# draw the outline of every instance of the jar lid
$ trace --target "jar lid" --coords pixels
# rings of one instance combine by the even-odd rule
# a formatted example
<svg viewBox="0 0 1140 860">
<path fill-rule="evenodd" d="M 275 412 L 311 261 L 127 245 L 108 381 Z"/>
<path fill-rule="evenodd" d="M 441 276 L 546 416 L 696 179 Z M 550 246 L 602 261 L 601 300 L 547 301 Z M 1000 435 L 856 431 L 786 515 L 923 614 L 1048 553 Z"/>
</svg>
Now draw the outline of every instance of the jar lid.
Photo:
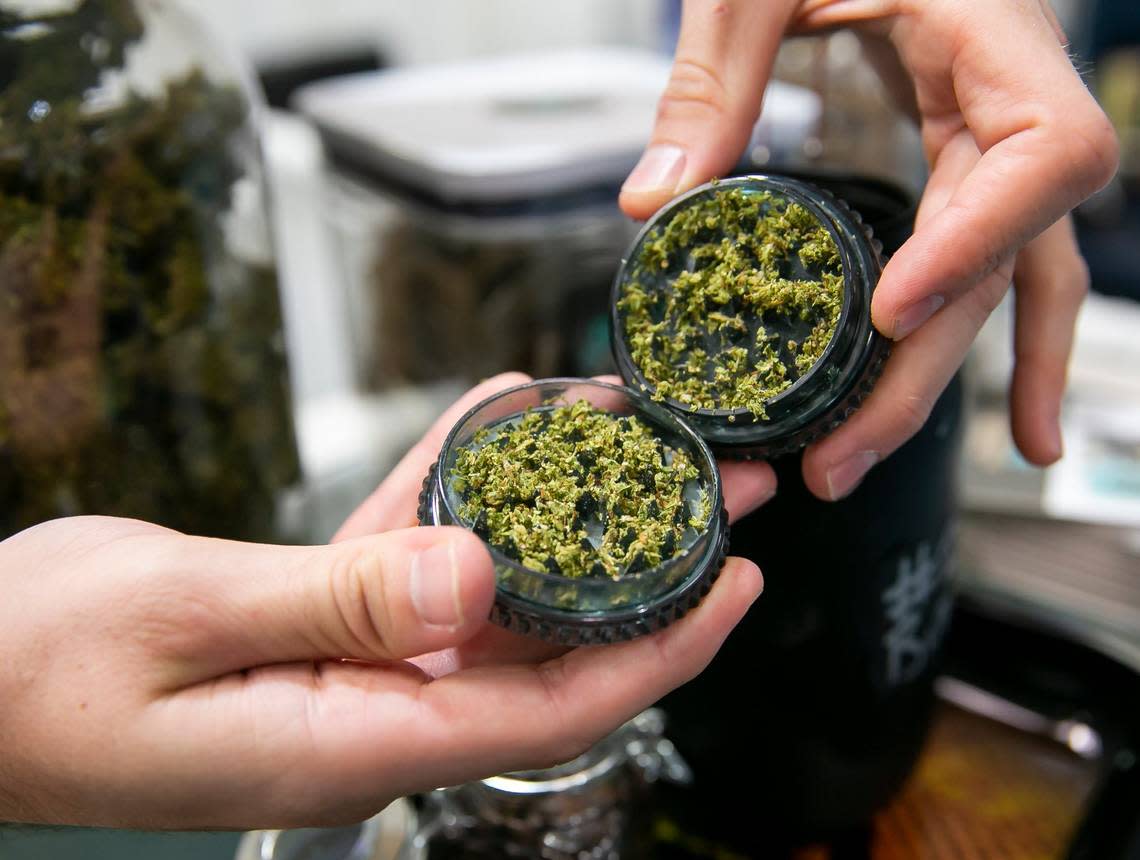
<svg viewBox="0 0 1140 860">
<path fill-rule="evenodd" d="M 871 298 L 882 269 L 881 247 L 856 211 L 812 184 L 784 177 L 752 175 L 707 183 L 675 199 L 652 217 L 635 239 L 616 276 L 611 299 L 611 334 L 616 363 L 625 382 L 681 416 L 721 454 L 735 458 L 771 457 L 796 451 L 839 426 L 861 403 L 875 383 L 889 350 L 889 342 L 871 324 Z"/>
<path fill-rule="evenodd" d="M 419 520 L 422 525 L 462 525 L 482 537 L 495 564 L 497 585 L 491 620 L 513 631 L 568 645 L 597 644 L 629 639 L 663 628 L 684 615 L 708 592 L 726 558 L 728 530 L 719 470 L 707 444 L 672 412 L 631 390 L 593 380 L 569 378 L 540 380 L 505 390 L 476 405 L 453 428 L 427 478 L 420 499 Z"/>
<path fill-rule="evenodd" d="M 335 161 L 369 177 L 425 195 L 448 204 L 548 200 L 562 196 L 578 199 L 591 190 L 612 207 L 616 188 L 638 160 L 652 123 L 657 100 L 668 78 L 669 63 L 666 57 L 643 51 L 601 48 L 586 50 L 526 54 L 435 66 L 400 68 L 334 78 L 305 86 L 295 98 L 301 112 L 316 123 Z"/>
<path fill-rule="evenodd" d="M 654 782 L 661 778 L 674 784 L 683 785 L 692 782 L 691 770 L 664 733 L 666 719 L 663 711 L 658 708 L 649 708 L 630 720 L 575 759 L 546 769 L 514 772 L 491 777 L 469 785 L 470 790 L 478 795 L 490 797 L 492 802 L 501 797 L 527 797 L 538 798 L 587 789 L 611 777 L 615 770 L 626 764 L 632 764 L 647 782 Z"/>
</svg>

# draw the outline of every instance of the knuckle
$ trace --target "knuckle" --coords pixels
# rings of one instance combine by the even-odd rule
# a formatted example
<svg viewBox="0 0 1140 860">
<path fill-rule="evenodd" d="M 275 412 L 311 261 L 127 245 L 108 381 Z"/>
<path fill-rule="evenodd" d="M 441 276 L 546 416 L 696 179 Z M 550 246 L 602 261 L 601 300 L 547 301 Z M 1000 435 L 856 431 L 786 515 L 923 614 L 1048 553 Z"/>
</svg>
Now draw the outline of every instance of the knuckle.
<svg viewBox="0 0 1140 860">
<path fill-rule="evenodd" d="M 1108 184 L 1115 174 L 1119 165 L 1119 144 L 1115 130 L 1106 115 L 1086 93 L 1086 104 L 1078 110 L 1069 112 L 1054 123 L 1059 143 L 1068 154 L 1074 180 L 1082 197 L 1087 197 Z"/>
<path fill-rule="evenodd" d="M 719 115 L 726 113 L 728 98 L 724 83 L 718 74 L 708 65 L 692 58 L 678 57 L 675 61 L 669 80 L 658 104 L 657 117 L 659 122 L 675 119 L 683 119 L 695 111 L 706 112 L 710 111 Z"/>
<path fill-rule="evenodd" d="M 539 757 L 557 764 L 561 764 L 582 754 L 591 744 L 591 739 L 584 738 L 580 733 L 580 727 L 575 721 L 568 719 L 567 711 L 562 693 L 567 681 L 566 665 L 564 659 L 558 658 L 537 666 L 536 670 L 545 694 L 548 714 L 547 724 L 550 728 L 549 741 L 543 744 Z"/>
<path fill-rule="evenodd" d="M 338 649 L 360 654 L 381 656 L 389 650 L 387 640 L 393 629 L 394 616 L 388 576 L 384 576 L 384 559 L 371 549 L 354 548 L 337 555 L 326 581 L 330 618 L 319 628 L 327 631 L 330 645 Z"/>
<path fill-rule="evenodd" d="M 940 263 L 946 280 L 960 289 L 992 276 L 1006 265 L 1012 265 L 1009 251 L 1001 237 L 992 233 L 975 232 L 964 236 L 956 227 L 953 236 L 943 232 L 942 241 L 957 240 L 955 253 L 949 253 L 943 249 L 938 252 Z M 973 222 L 977 217 L 973 209 L 963 202 L 951 200 L 943 210 L 948 224 L 965 224 Z M 921 286 L 916 282 L 914 288 Z"/>
<path fill-rule="evenodd" d="M 933 398 L 925 392 L 913 391 L 905 393 L 897 399 L 895 405 L 894 424 L 897 431 L 904 440 L 916 435 L 925 425 L 932 411 L 934 404 Z"/>
</svg>

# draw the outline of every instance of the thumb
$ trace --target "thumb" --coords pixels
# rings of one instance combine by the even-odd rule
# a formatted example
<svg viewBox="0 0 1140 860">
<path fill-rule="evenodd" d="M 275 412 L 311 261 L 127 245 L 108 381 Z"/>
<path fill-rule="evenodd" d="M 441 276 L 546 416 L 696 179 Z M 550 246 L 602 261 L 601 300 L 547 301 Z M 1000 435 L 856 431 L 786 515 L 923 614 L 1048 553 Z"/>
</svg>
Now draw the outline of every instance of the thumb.
<svg viewBox="0 0 1140 860">
<path fill-rule="evenodd" d="M 796 4 L 795 0 L 760 2 L 753 0 L 685 0 L 676 54 L 669 81 L 660 101 L 649 146 L 623 186 L 620 197 L 621 209 L 632 218 L 645 219 L 675 196 L 732 168 L 745 148 L 760 110 L 764 91 L 785 27 Z"/>
<path fill-rule="evenodd" d="M 494 598 L 495 580 L 491 558 L 479 539 L 465 529 L 453 528 L 410 528 L 319 547 L 283 547 L 199 538 L 181 538 L 190 545 L 179 549 L 172 569 L 180 593 L 178 635 L 168 638 L 181 685 L 256 666 L 294 661 L 342 658 L 376 662 L 404 659 L 458 645 L 484 627 Z"/>
</svg>

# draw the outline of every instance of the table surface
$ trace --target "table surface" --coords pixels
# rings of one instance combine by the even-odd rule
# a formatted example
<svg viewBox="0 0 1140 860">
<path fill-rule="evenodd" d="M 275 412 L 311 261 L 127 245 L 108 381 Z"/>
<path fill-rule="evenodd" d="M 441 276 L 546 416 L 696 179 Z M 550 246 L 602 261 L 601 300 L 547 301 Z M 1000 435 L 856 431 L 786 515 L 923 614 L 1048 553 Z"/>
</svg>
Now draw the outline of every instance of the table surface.
<svg viewBox="0 0 1140 860">
<path fill-rule="evenodd" d="M 940 709 L 922 757 L 898 798 L 874 820 L 868 855 L 875 860 L 1056 860 L 1064 856 L 1096 781 L 1097 762 L 1082 759 L 1057 742 L 1037 737 L 947 705 Z M 804 850 L 795 860 L 829 860 L 830 852 L 823 847 Z"/>
</svg>

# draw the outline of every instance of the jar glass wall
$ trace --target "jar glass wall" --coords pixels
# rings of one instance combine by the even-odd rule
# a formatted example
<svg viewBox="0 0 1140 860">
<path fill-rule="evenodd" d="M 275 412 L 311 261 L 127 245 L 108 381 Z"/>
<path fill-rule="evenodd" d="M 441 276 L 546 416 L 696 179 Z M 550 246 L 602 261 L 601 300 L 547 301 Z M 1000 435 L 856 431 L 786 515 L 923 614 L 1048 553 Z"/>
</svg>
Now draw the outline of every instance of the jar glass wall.
<svg viewBox="0 0 1140 860">
<path fill-rule="evenodd" d="M 136 517 L 194 533 L 260 539 L 278 537 L 278 501 L 299 476 L 276 278 L 263 206 L 261 164 L 252 122 L 253 96 L 244 70 L 178 6 L 157 0 L 86 0 L 78 3 L 0 3 L 0 256 L 0 463 L 0 536 L 56 516 L 90 513 Z"/>
</svg>

